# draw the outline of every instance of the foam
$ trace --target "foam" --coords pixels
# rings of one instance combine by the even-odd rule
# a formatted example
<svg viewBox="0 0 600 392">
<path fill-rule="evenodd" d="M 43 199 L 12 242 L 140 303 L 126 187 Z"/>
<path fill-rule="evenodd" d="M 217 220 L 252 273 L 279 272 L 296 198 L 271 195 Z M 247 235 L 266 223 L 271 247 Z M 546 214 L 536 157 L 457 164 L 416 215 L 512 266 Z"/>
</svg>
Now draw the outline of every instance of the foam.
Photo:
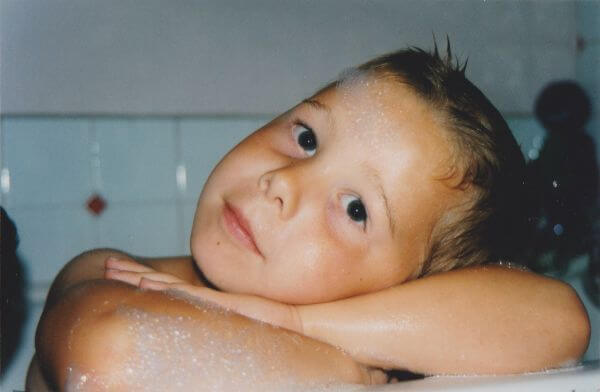
<svg viewBox="0 0 600 392">
<path fill-rule="evenodd" d="M 278 359 L 292 345 L 302 345 L 302 340 L 297 335 L 282 329 L 265 346 L 257 341 L 250 328 L 239 328 L 239 324 L 233 325 L 230 318 L 234 316 L 227 310 L 193 300 L 194 306 L 208 313 L 207 320 L 199 321 L 187 316 L 167 316 L 124 307 L 118 308 L 117 313 L 131 321 L 126 331 L 134 347 L 118 370 L 109 375 L 101 375 L 94 371 L 82 373 L 75 365 L 70 369 L 65 391 L 110 391 L 125 385 L 127 390 L 150 391 L 225 391 L 230 390 L 259 391 L 355 391 L 362 388 L 358 385 L 342 385 L 330 379 L 320 383 L 300 381 L 295 375 L 294 369 L 286 368 Z M 319 348 L 324 354 L 329 351 Z"/>
</svg>

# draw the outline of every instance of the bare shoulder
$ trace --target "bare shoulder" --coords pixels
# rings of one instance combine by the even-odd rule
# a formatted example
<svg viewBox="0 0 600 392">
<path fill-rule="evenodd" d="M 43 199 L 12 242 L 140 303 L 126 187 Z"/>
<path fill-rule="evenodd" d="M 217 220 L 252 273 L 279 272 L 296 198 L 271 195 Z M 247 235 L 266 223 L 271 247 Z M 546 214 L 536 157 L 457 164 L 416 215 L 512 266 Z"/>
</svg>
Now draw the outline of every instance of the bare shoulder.
<svg viewBox="0 0 600 392">
<path fill-rule="evenodd" d="M 102 279 L 104 275 L 104 264 L 106 259 L 111 256 L 119 257 L 132 258 L 132 256 L 120 251 L 113 249 L 93 249 L 82 253 L 72 259 L 64 266 L 55 279 L 52 285 L 46 302 L 46 306 L 53 303 L 67 290 L 73 286 L 86 281 L 98 279 Z"/>
<path fill-rule="evenodd" d="M 154 258 L 144 258 L 135 256 L 115 249 L 102 248 L 100 249 L 93 249 L 82 253 L 74 258 L 64 266 L 53 283 L 50 291 L 47 303 L 52 303 L 64 293 L 68 289 L 82 282 L 105 278 L 104 277 L 106 259 L 110 257 L 115 257 L 123 259 L 128 259 L 145 264 L 159 271 L 174 275 L 193 284 L 199 285 L 203 285 L 201 275 L 197 269 L 194 262 L 190 256 L 185 256 Z"/>
</svg>

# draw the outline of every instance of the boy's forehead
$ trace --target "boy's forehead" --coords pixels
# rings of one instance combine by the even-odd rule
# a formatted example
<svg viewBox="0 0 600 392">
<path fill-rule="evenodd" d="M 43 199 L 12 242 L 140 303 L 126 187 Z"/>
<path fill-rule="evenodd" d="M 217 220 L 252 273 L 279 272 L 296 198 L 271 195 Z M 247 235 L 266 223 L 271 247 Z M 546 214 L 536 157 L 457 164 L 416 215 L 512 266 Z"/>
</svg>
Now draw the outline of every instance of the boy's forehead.
<svg viewBox="0 0 600 392">
<path fill-rule="evenodd" d="M 335 84 L 337 88 L 342 89 L 368 85 L 370 83 L 376 78 L 376 74 L 372 71 L 368 71 L 355 68 L 350 68 L 341 73 L 336 83 Z"/>
<path fill-rule="evenodd" d="M 417 97 L 403 84 L 389 78 L 383 78 L 371 71 L 354 70 L 356 71 L 349 71 L 339 80 L 323 90 L 319 91 L 313 98 L 317 100 L 325 99 L 332 110 L 337 109 L 337 115 L 343 116 L 371 114 L 381 117 L 389 117 L 395 113 L 401 113 L 403 104 L 408 99 L 413 100 Z"/>
<path fill-rule="evenodd" d="M 402 128 L 414 131 L 413 127 L 419 124 L 414 119 L 423 119 L 431 114 L 428 106 L 423 103 L 408 87 L 397 81 L 386 78 L 382 78 L 372 72 L 358 70 L 347 74 L 338 82 L 314 96 L 313 99 L 328 108 L 333 121 L 345 130 L 357 131 L 355 136 L 373 136 L 373 133 L 390 135 Z"/>
<path fill-rule="evenodd" d="M 334 127 L 333 131 L 340 136 L 344 135 L 347 141 L 358 142 L 363 148 L 356 151 L 357 155 L 389 152 L 396 155 L 401 151 L 400 156 L 409 159 L 419 159 L 428 158 L 427 166 L 435 167 L 436 173 L 448 164 L 451 153 L 451 144 L 446 131 L 443 113 L 439 113 L 435 108 L 414 92 L 410 86 L 398 79 L 360 70 L 353 73 L 349 73 L 339 82 L 320 92 L 312 98 L 326 107 Z"/>
</svg>

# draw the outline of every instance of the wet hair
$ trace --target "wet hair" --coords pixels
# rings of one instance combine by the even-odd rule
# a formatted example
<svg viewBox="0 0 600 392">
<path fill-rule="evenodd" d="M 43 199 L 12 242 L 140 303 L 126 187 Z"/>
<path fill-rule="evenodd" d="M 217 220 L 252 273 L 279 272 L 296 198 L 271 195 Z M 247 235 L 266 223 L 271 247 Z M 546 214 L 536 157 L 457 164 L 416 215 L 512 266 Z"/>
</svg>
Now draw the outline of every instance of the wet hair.
<svg viewBox="0 0 600 392">
<path fill-rule="evenodd" d="M 452 161 L 449 165 L 449 178 L 457 179 L 452 186 L 465 192 L 467 201 L 445 212 L 434 228 L 430 240 L 430 246 L 420 271 L 420 276 L 467 266 L 500 261 L 514 261 L 523 246 L 529 230 L 527 193 L 525 187 L 525 163 L 523 155 L 506 122 L 498 111 L 477 87 L 465 77 L 466 63 L 462 66 L 453 58 L 449 43 L 444 57 L 440 55 L 436 46 L 432 53 L 418 48 L 409 48 L 378 57 L 356 68 L 360 72 L 367 72 L 377 77 L 389 79 L 405 84 L 442 116 L 444 129 L 448 132 L 448 138 L 454 143 Z"/>
</svg>

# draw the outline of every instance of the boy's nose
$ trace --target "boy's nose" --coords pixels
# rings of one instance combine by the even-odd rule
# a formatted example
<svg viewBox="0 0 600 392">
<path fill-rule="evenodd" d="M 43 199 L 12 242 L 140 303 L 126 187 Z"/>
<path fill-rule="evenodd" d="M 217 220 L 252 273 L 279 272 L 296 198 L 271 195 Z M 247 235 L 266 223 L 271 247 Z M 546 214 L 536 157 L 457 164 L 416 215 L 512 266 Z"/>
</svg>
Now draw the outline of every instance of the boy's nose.
<svg viewBox="0 0 600 392">
<path fill-rule="evenodd" d="M 288 167 L 268 172 L 262 175 L 259 179 L 259 188 L 264 194 L 269 201 L 276 204 L 280 214 L 283 219 L 287 219 L 293 215 L 298 205 L 299 193 L 298 184 L 292 168 Z"/>
</svg>

